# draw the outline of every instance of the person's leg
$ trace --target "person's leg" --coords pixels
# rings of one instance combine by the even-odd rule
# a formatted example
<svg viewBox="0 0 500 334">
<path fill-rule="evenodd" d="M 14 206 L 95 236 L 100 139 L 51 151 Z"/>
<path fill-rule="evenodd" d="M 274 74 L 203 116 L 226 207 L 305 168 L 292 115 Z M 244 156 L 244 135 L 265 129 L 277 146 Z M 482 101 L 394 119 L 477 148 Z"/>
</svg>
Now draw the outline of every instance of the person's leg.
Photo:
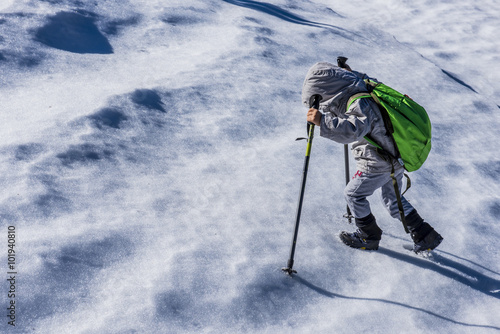
<svg viewBox="0 0 500 334">
<path fill-rule="evenodd" d="M 391 180 L 389 173 L 384 173 L 370 174 L 358 171 L 345 188 L 344 193 L 347 203 L 354 217 L 359 219 L 366 217 L 371 214 L 370 204 L 366 198 L 373 194 L 376 189 L 380 188 Z"/>
<path fill-rule="evenodd" d="M 345 192 L 345 197 L 348 204 L 355 219 L 355 223 L 358 228 L 357 232 L 351 233 L 343 231 L 340 235 L 341 240 L 347 245 L 356 248 L 373 250 L 378 249 L 378 245 L 382 235 L 382 231 L 377 224 L 375 218 L 371 212 L 369 203 L 367 197 L 373 194 L 375 190 L 381 187 L 386 181 L 388 175 L 380 174 L 368 174 L 358 171 L 346 187 Z"/>
<path fill-rule="evenodd" d="M 405 216 L 405 220 L 414 244 L 414 252 L 419 252 L 425 250 L 431 250 L 437 247 L 443 239 L 431 226 L 422 219 L 415 208 L 401 195 L 401 200 L 403 207 Z M 397 200 L 392 181 L 392 177 L 388 182 L 381 187 L 381 193 L 382 201 L 393 218 L 401 220 Z M 395 173 L 396 179 L 399 187 L 399 191 L 401 191 L 402 179 L 404 171 L 401 169 Z"/>
</svg>

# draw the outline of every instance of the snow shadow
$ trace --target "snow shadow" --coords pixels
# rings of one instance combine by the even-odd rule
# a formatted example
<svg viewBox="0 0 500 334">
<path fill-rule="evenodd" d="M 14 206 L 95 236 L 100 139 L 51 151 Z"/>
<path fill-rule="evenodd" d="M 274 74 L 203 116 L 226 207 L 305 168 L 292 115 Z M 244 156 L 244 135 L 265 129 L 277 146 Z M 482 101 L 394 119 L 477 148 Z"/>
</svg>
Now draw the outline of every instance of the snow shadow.
<svg viewBox="0 0 500 334">
<path fill-rule="evenodd" d="M 185 285 L 193 279 L 183 276 L 183 281 L 178 283 L 175 288 L 157 294 L 154 299 L 157 319 L 168 324 L 171 332 L 184 331 L 202 332 L 204 328 L 213 327 L 233 328 L 232 332 L 250 332 L 262 330 L 273 324 L 285 323 L 289 326 L 294 326 L 294 320 L 290 319 L 290 315 L 299 313 L 307 306 L 301 301 L 306 300 L 310 301 L 316 297 L 307 289 L 294 289 L 295 282 L 281 272 L 267 267 L 258 274 L 256 279 L 245 280 L 245 285 L 238 290 L 238 294 L 233 297 L 229 296 L 227 302 L 223 303 L 212 302 L 214 294 L 218 294 L 217 290 L 221 289 L 220 282 L 211 281 L 211 273 L 202 273 L 200 268 L 201 277 L 197 275 L 190 287 Z"/>
<path fill-rule="evenodd" d="M 164 105 L 159 94 L 155 90 L 145 89 L 136 89 L 131 95 L 131 100 L 136 104 L 147 108 L 153 110 L 157 110 L 165 113 L 166 111 L 163 106 Z"/>
<path fill-rule="evenodd" d="M 231 317 L 244 320 L 245 327 L 251 327 L 255 329 L 263 329 L 273 323 L 281 323 L 288 320 L 290 314 L 300 313 L 304 306 L 300 301 L 306 299 L 310 301 L 313 296 L 305 297 L 303 291 L 291 289 L 293 285 L 293 281 L 289 280 L 287 276 L 278 271 L 273 278 L 268 276 L 266 278 L 248 285 L 239 297 L 232 301 L 230 309 Z M 283 278 L 277 278 L 277 276 L 282 274 Z"/>
<path fill-rule="evenodd" d="M 32 200 L 33 209 L 26 209 L 27 212 L 38 213 L 44 217 L 48 217 L 60 213 L 66 213 L 71 211 L 73 207 L 73 203 L 69 197 L 60 181 L 60 177 L 55 175 L 55 173 L 46 169 L 38 171 L 31 176 L 31 181 L 34 186 L 41 186 L 43 190 L 40 193 L 36 194 Z"/>
<path fill-rule="evenodd" d="M 297 24 L 313 26 L 321 26 L 322 24 L 306 20 L 279 7 L 268 3 L 249 0 L 222 0 L 228 3 L 239 6 L 248 8 L 262 12 L 276 17 L 289 22 Z"/>
<path fill-rule="evenodd" d="M 56 155 L 64 166 L 68 167 L 76 163 L 83 163 L 81 164 L 97 162 L 102 159 L 110 159 L 113 155 L 113 151 L 109 149 L 104 149 L 95 145 L 86 143 L 87 144 L 76 145 L 72 146 L 66 151 L 62 153 Z"/>
<path fill-rule="evenodd" d="M 198 25 L 204 23 L 208 20 L 208 13 L 201 9 L 193 7 L 175 7 L 168 9 L 168 13 L 161 16 L 161 21 L 167 24 L 172 26 L 183 27 L 188 27 L 194 25 Z"/>
<path fill-rule="evenodd" d="M 493 216 L 495 218 L 500 218 L 500 202 L 498 201 L 494 201 L 489 204 L 488 210 L 492 217 Z"/>
<path fill-rule="evenodd" d="M 36 31 L 34 36 L 36 40 L 50 47 L 70 52 L 83 54 L 87 53 L 96 54 L 109 54 L 113 53 L 113 49 L 108 40 L 99 30 L 95 24 L 95 20 L 94 15 L 83 15 L 71 12 L 60 12 L 48 18 L 47 23 Z"/>
<path fill-rule="evenodd" d="M 98 111 L 89 117 L 93 122 L 94 126 L 100 129 L 108 127 L 119 129 L 122 122 L 128 119 L 126 115 L 119 109 L 115 108 L 107 107 L 109 108 L 104 108 Z"/>
<path fill-rule="evenodd" d="M 100 186 L 99 197 L 116 191 L 116 187 L 112 186 L 102 189 L 101 183 L 124 184 L 115 181 L 115 176 L 123 171 L 120 167 L 134 168 L 141 165 L 151 166 L 151 155 L 144 149 L 144 145 L 164 145 L 165 138 L 173 138 L 173 133 L 164 131 L 165 125 L 168 121 L 166 111 L 163 106 L 162 98 L 168 98 L 168 93 L 161 94 L 154 90 L 138 89 L 129 93 L 113 97 L 110 105 L 78 118 L 66 124 L 61 133 L 64 138 L 71 138 L 64 145 L 55 147 L 45 144 L 31 142 L 10 147 L 7 153 L 12 162 L 28 168 L 27 179 L 34 192 L 29 196 L 30 200 L 22 206 L 25 214 L 46 218 L 70 213 L 84 205 L 85 192 L 90 190 L 84 176 L 87 172 L 95 178 L 91 188 L 96 191 Z M 81 175 L 79 170 L 87 170 Z M 155 112 L 148 112 L 151 108 Z M 30 167 L 27 163 L 34 163 Z"/>
<path fill-rule="evenodd" d="M 482 163 L 475 163 L 475 166 L 478 171 L 481 175 L 486 176 L 492 179 L 493 180 L 498 180 L 500 176 L 500 160 L 496 160 L 498 161 L 490 161 Z"/>
<path fill-rule="evenodd" d="M 464 258 L 458 256 L 441 250 L 438 250 L 439 253 L 447 254 L 448 255 L 459 259 L 462 261 L 464 261 L 473 264 L 473 265 L 481 268 L 493 274 L 498 275 L 500 276 L 500 272 L 496 272 L 479 264 Z"/>
<path fill-rule="evenodd" d="M 461 85 L 467 88 L 475 93 L 477 93 L 477 91 L 475 90 L 469 85 L 451 73 L 443 69 L 441 69 L 442 72 L 450 78 Z"/>
<path fill-rule="evenodd" d="M 343 295 L 329 291 L 314 284 L 303 278 L 298 275 L 294 275 L 293 278 L 294 280 L 312 290 L 320 294 L 329 298 L 338 298 L 350 300 L 354 300 L 380 303 L 398 306 L 413 310 L 424 313 L 431 316 L 450 322 L 454 324 L 468 327 L 481 328 L 485 328 L 489 329 L 500 330 L 500 327 L 486 325 L 472 324 L 459 321 L 446 317 L 434 312 L 421 308 L 398 302 L 385 299 L 375 298 L 366 298 L 353 296 L 349 296 Z"/>
<path fill-rule="evenodd" d="M 285 10 L 277 6 L 268 3 L 255 1 L 251 0 L 222 0 L 231 4 L 256 10 L 273 16 L 289 22 L 302 25 L 315 26 L 330 26 L 325 24 L 315 22 L 307 20 Z M 330 27 L 339 28 L 339 27 L 332 26 Z"/>
<path fill-rule="evenodd" d="M 40 213 L 45 217 L 53 216 L 56 212 L 70 212 L 72 209 L 72 204 L 71 200 L 66 197 L 65 193 L 59 190 L 55 189 L 47 189 L 44 193 L 39 195 L 35 198 L 33 202 Z"/>
<path fill-rule="evenodd" d="M 137 25 L 140 21 L 140 17 L 138 16 L 134 16 L 124 19 L 114 20 L 107 22 L 102 29 L 105 34 L 110 35 L 116 35 L 120 34 L 122 30 L 130 26 L 132 26 Z"/>
<path fill-rule="evenodd" d="M 180 26 L 197 24 L 202 22 L 202 20 L 196 17 L 184 15 L 179 15 L 173 14 L 175 15 L 169 15 L 163 18 L 162 21 L 170 25 L 176 26 Z"/>
<path fill-rule="evenodd" d="M 195 314 L 199 312 L 193 312 L 192 309 L 194 306 L 194 299 L 188 291 L 181 291 L 173 290 L 158 294 L 155 298 L 155 302 L 156 314 L 163 317 L 169 321 L 178 324 L 180 327 L 183 324 L 193 323 L 193 327 L 200 328 L 200 324 L 196 320 L 197 318 Z"/>
<path fill-rule="evenodd" d="M 432 258 L 428 259 L 417 258 L 416 256 L 399 253 L 386 248 L 380 248 L 378 252 L 398 260 L 403 261 L 422 268 L 432 270 L 437 273 L 461 283 L 475 290 L 498 299 L 500 299 L 500 281 L 487 276 L 467 266 L 443 256 L 435 252 L 432 253 Z"/>
<path fill-rule="evenodd" d="M 129 255 L 133 252 L 133 246 L 128 238 L 116 234 L 97 240 L 76 241 L 57 250 L 53 250 L 40 254 L 41 267 L 32 277 L 26 277 L 25 285 L 30 287 L 30 296 L 22 302 L 23 326 L 58 312 L 65 312 L 85 301 L 91 293 L 93 280 L 98 273 Z"/>
<path fill-rule="evenodd" d="M 333 25 L 310 21 L 283 9 L 278 6 L 272 4 L 250 0 L 223 0 L 223 1 L 234 5 L 252 9 L 278 18 L 287 22 L 296 24 L 316 27 L 323 28 L 327 28 L 333 31 L 337 34 L 350 39 L 354 36 L 361 37 L 360 35 L 353 33 L 343 28 Z"/>
<path fill-rule="evenodd" d="M 13 49 L 5 50 L 0 55 L 0 64 L 4 62 L 11 62 L 16 64 L 20 67 L 27 68 L 33 68 L 41 64 L 45 57 L 45 55 L 37 50 L 28 47 L 23 49 L 20 47 L 14 51 Z"/>
<path fill-rule="evenodd" d="M 15 159 L 19 161 L 30 161 L 34 159 L 42 153 L 45 149 L 43 145 L 38 143 L 31 143 L 27 144 L 24 144 L 17 146 L 14 153 Z"/>
</svg>

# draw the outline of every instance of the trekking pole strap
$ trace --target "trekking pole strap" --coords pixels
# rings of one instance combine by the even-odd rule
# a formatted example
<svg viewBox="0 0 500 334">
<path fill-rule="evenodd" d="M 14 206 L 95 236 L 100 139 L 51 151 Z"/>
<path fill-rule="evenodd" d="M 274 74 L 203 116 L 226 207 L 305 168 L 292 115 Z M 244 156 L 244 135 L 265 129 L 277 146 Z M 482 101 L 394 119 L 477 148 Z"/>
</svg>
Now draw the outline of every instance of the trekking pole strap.
<svg viewBox="0 0 500 334">
<path fill-rule="evenodd" d="M 405 196 L 404 195 L 411 187 L 411 180 L 409 176 L 405 173 L 402 175 L 404 175 L 407 181 L 407 184 L 405 189 L 401 195 L 401 196 Z"/>
<path fill-rule="evenodd" d="M 403 205 L 401 200 L 401 196 L 398 185 L 397 180 L 395 176 L 395 171 L 394 166 L 392 166 L 391 175 L 396 196 L 398 207 L 399 212 L 400 214 L 400 218 L 402 222 L 404 229 L 406 233 L 410 233 L 409 229 L 408 229 L 405 217 Z M 409 189 L 408 185 L 405 191 L 405 192 Z M 405 174 L 408 179 L 409 179 L 407 175 Z"/>
</svg>

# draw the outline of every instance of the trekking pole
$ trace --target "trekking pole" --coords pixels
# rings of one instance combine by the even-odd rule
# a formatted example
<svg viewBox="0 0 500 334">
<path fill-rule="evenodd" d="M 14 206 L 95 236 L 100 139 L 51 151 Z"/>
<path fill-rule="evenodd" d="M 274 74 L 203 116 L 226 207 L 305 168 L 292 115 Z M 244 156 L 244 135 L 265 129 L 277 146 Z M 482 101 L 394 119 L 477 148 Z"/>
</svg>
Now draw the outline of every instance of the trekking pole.
<svg viewBox="0 0 500 334">
<path fill-rule="evenodd" d="M 345 167 L 345 172 L 346 186 L 349 182 L 350 175 L 349 168 L 349 156 L 348 145 L 344 144 Z M 351 71 L 350 67 L 345 62 L 349 59 L 347 58 L 342 56 L 338 56 L 337 59 L 337 63 L 339 67 L 346 69 L 350 71 Z M 353 216 L 348 205 L 347 206 L 347 213 L 343 216 L 348 219 L 349 225 L 350 223 L 351 225 Z"/>
<path fill-rule="evenodd" d="M 281 269 L 290 276 L 292 273 L 296 273 L 296 270 L 293 270 L 295 248 L 296 246 L 298 232 L 301 214 L 303 200 L 307 176 L 309 161 L 314 134 L 314 130 L 315 124 L 308 122 L 308 133 L 307 146 L 304 164 L 302 181 L 300 194 L 299 197 L 299 201 L 297 209 L 295 226 L 291 249 L 290 253 L 290 257 L 287 263 L 287 267 Z M 317 109 L 319 109 L 319 103 L 321 99 L 321 96 L 316 94 L 311 97 L 310 102 L 310 107 Z"/>
<path fill-rule="evenodd" d="M 349 154 L 348 145 L 346 144 L 344 144 L 344 148 L 345 166 L 345 175 L 346 185 L 348 184 L 350 180 L 349 161 Z M 344 213 L 344 218 L 347 218 L 350 225 L 351 223 L 352 225 L 352 218 L 353 218 L 352 214 L 348 205 L 346 206 L 347 210 L 345 215 Z"/>
</svg>

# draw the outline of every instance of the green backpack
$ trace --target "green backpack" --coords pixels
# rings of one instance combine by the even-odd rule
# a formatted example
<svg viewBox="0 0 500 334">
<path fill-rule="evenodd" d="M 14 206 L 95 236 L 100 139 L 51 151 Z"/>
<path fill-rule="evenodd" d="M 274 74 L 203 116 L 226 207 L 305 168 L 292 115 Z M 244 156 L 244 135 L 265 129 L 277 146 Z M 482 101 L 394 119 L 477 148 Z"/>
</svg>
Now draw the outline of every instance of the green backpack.
<svg viewBox="0 0 500 334">
<path fill-rule="evenodd" d="M 347 106 L 347 110 L 354 101 L 360 98 L 365 98 L 369 97 L 373 98 L 378 105 L 383 117 L 386 129 L 392 136 L 397 153 L 396 159 L 402 164 L 407 171 L 411 172 L 419 169 L 426 160 L 431 149 L 431 124 L 425 109 L 410 98 L 383 84 L 366 79 L 365 82 L 367 87 L 372 90 L 368 93 L 362 93 L 356 94 L 349 99 Z M 367 135 L 365 139 L 378 148 L 384 150 L 375 142 Z"/>
</svg>

